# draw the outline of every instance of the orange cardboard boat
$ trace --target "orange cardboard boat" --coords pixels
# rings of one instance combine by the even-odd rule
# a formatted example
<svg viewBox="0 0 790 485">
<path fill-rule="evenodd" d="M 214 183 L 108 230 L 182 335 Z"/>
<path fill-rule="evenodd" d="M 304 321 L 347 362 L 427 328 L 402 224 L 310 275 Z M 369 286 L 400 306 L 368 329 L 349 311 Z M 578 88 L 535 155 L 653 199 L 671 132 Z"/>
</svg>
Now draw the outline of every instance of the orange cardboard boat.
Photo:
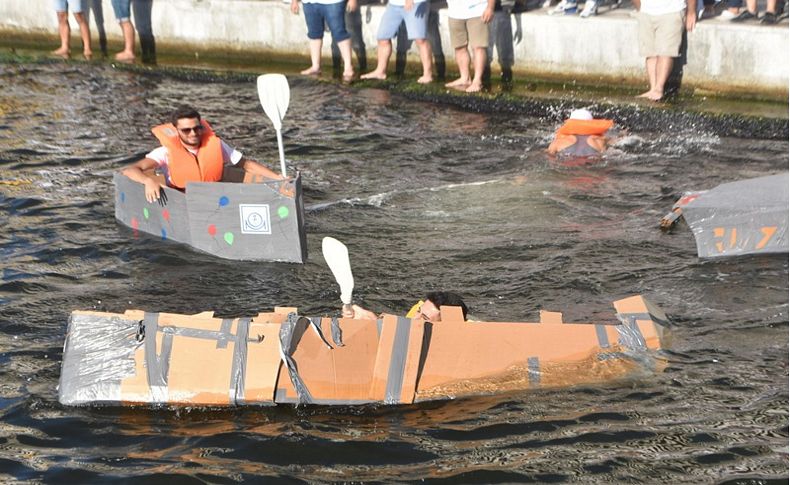
<svg viewBox="0 0 790 485">
<path fill-rule="evenodd" d="M 175 405 L 198 406 L 269 405 L 280 403 L 339 405 L 372 403 L 401 404 L 525 389 L 599 383 L 661 368 L 662 360 L 655 354 L 666 342 L 666 314 L 639 295 L 614 302 L 618 323 L 611 324 L 563 323 L 561 313 L 542 311 L 539 323 L 464 322 L 460 308 L 443 306 L 441 323 L 388 315 L 376 321 L 299 316 L 295 308 L 282 308 L 250 318 L 218 319 L 210 311 L 192 316 L 131 310 L 118 314 L 76 310 L 71 316 L 65 343 L 58 398 L 63 405 L 113 404 L 118 405 Z"/>
</svg>

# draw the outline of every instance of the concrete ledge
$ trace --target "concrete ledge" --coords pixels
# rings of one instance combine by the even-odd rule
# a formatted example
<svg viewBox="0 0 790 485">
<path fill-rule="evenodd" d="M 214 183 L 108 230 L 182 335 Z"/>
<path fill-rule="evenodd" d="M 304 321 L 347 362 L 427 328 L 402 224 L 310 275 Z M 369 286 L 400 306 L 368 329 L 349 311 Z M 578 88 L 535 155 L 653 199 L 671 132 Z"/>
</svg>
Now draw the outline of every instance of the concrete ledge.
<svg viewBox="0 0 790 485">
<path fill-rule="evenodd" d="M 290 13 L 288 4 L 273 0 L 131 0 L 138 30 L 150 29 L 157 41 L 199 51 L 221 49 L 248 52 L 252 55 L 265 51 L 307 58 L 306 28 L 302 14 L 296 16 Z M 535 74 L 574 78 L 602 78 L 631 83 L 644 83 L 643 59 L 638 55 L 636 23 L 627 10 L 617 10 L 589 19 L 547 15 L 541 11 L 512 15 L 511 20 L 514 32 L 520 29 L 522 38 L 515 46 L 515 70 Z M 700 23 L 688 37 L 687 63 L 684 72 L 683 83 L 715 92 L 767 93 L 787 97 L 790 74 L 788 55 L 788 30 L 786 26 L 739 25 L 711 20 Z M 1 0 L 0 5 L 0 29 L 13 32 L 51 35 L 56 46 L 57 30 L 56 16 L 50 0 Z M 370 7 L 370 20 L 363 23 L 362 32 L 369 60 L 375 59 L 376 32 L 384 7 Z M 109 37 L 119 39 L 121 33 L 112 11 L 110 0 L 93 0 L 103 13 L 103 25 Z M 452 61 L 447 26 L 447 10 L 439 10 L 440 31 L 447 61 Z M 99 16 L 94 14 L 91 24 L 93 37 L 97 38 L 95 22 Z M 330 37 L 326 34 L 324 52 L 328 57 Z M 78 29 L 72 20 L 73 34 Z M 414 48 L 409 55 L 416 59 Z"/>
</svg>

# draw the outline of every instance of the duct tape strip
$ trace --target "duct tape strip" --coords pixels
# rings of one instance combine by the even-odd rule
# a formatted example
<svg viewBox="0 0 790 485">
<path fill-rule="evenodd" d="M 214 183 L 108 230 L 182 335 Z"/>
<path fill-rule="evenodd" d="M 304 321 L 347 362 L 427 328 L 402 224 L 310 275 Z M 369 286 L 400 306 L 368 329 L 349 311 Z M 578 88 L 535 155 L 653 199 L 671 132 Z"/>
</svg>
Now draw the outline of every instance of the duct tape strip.
<svg viewBox="0 0 790 485">
<path fill-rule="evenodd" d="M 383 325 L 383 319 L 380 318 L 376 320 L 377 332 L 378 337 L 380 338 L 381 336 Z"/>
<path fill-rule="evenodd" d="M 231 331 L 230 333 L 233 320 L 231 319 L 223 319 L 221 325 L 219 332 L 220 334 L 219 339 L 218 337 L 216 348 L 221 349 L 227 348 L 228 341 L 232 338 Z"/>
<path fill-rule="evenodd" d="M 622 325 L 616 327 L 619 335 L 619 343 L 623 346 L 632 350 L 645 350 L 647 347 L 646 342 L 637 323 L 637 319 L 643 320 L 647 318 L 638 318 L 637 315 L 644 315 L 642 314 L 617 314 L 617 318 L 622 322 Z"/>
<path fill-rule="evenodd" d="M 296 363 L 291 356 L 293 340 L 298 325 L 302 322 L 311 323 L 308 319 L 299 316 L 293 312 L 288 314 L 286 321 L 281 325 L 279 334 L 280 344 L 280 352 L 281 358 L 288 371 L 291 382 L 297 394 L 298 399 L 298 403 L 308 404 L 312 403 L 312 397 L 309 391 L 299 375 Z"/>
<path fill-rule="evenodd" d="M 313 329 L 328 349 L 332 349 L 332 347 L 326 339 L 323 334 L 321 327 L 321 317 L 313 317 L 308 319 Z"/>
<path fill-rule="evenodd" d="M 598 339 L 599 345 L 602 349 L 610 348 L 610 345 L 606 329 L 604 326 L 595 324 L 595 328 L 596 334 Z"/>
<path fill-rule="evenodd" d="M 157 356 L 156 350 L 156 344 L 158 329 L 158 313 L 154 313 L 144 312 L 144 319 L 145 332 L 144 349 L 145 363 L 147 375 L 147 380 L 151 393 L 152 403 L 166 403 L 168 394 L 167 373 L 169 369 L 169 362 L 170 352 L 172 348 L 172 334 L 166 334 L 163 336 L 162 349 L 162 355 Z"/>
<path fill-rule="evenodd" d="M 409 343 L 411 320 L 404 317 L 398 317 L 395 335 L 393 341 L 384 400 L 385 404 L 396 404 L 400 402 Z"/>
<path fill-rule="evenodd" d="M 644 312 L 642 313 L 618 313 L 617 318 L 622 322 L 624 318 L 636 320 L 651 320 L 663 326 L 669 326 L 669 321 L 665 319 L 660 318 L 653 314 L 648 312 Z"/>
<path fill-rule="evenodd" d="M 245 379 L 247 356 L 247 341 L 249 329 L 250 318 L 240 318 L 238 321 L 236 334 L 229 389 L 229 403 L 242 404 L 245 398 L 244 392 L 245 386 Z"/>
<path fill-rule="evenodd" d="M 340 326 L 338 318 L 335 317 L 331 319 L 331 336 L 334 343 L 337 347 L 343 347 L 344 345 L 342 338 L 342 330 Z"/>
<path fill-rule="evenodd" d="M 528 375 L 529 383 L 530 387 L 539 387 L 541 378 L 540 371 L 540 363 L 538 357 L 529 357 L 527 362 L 528 364 Z"/>
<path fill-rule="evenodd" d="M 175 336 L 180 336 L 192 338 L 210 340 L 219 342 L 224 339 L 226 340 L 234 336 L 230 333 L 225 334 L 220 331 L 216 331 L 190 328 L 178 327 L 170 325 L 157 327 L 160 331 L 171 334 Z M 218 343 L 217 348 L 223 348 Z"/>
</svg>

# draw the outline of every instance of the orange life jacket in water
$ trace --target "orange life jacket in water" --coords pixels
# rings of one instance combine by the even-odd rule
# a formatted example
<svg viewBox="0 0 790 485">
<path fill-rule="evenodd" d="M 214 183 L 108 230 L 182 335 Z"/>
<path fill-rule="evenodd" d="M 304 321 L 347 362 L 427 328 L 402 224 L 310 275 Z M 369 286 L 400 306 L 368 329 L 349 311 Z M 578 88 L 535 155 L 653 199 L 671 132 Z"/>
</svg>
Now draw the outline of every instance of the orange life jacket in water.
<svg viewBox="0 0 790 485">
<path fill-rule="evenodd" d="M 196 155 L 187 150 L 181 141 L 175 127 L 172 123 L 163 124 L 152 128 L 152 132 L 168 152 L 168 162 L 169 182 L 175 187 L 183 189 L 188 182 L 218 182 L 222 177 L 224 166 L 220 139 L 215 134 L 206 120 L 200 120 L 204 130 L 202 134 L 201 142 Z"/>
<path fill-rule="evenodd" d="M 585 120 L 569 119 L 561 126 L 557 132 L 557 135 L 596 135 L 600 136 L 606 133 L 614 124 L 614 120 L 601 119 Z"/>
</svg>

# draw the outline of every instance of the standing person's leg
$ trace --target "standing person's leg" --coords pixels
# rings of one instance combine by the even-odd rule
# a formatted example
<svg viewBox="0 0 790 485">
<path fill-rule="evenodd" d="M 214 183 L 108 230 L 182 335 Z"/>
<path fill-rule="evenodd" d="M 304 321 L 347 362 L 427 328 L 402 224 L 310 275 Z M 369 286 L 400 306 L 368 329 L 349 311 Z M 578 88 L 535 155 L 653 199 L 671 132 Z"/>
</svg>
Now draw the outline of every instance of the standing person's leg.
<svg viewBox="0 0 790 485">
<path fill-rule="evenodd" d="M 416 81 L 421 84 L 426 84 L 433 81 L 432 53 L 430 44 L 427 40 L 427 26 L 430 8 L 427 0 L 414 5 L 410 12 L 406 12 L 405 21 L 409 39 L 413 39 L 417 45 L 422 67 L 422 74 Z"/>
<path fill-rule="evenodd" d="M 134 49 L 134 37 L 135 33 L 133 24 L 131 22 L 131 15 L 130 0 L 112 0 L 112 5 L 116 18 L 120 25 L 123 34 L 124 44 L 124 49 L 115 55 L 116 60 L 124 62 L 131 62 L 135 60 Z"/>
<path fill-rule="evenodd" d="M 387 78 L 387 71 L 388 63 L 392 53 L 392 39 L 396 34 L 402 21 L 403 11 L 403 7 L 396 6 L 388 4 L 382 16 L 377 34 L 377 65 L 374 70 L 361 76 L 361 79 L 376 79 L 383 80 Z"/>
<path fill-rule="evenodd" d="M 443 80 L 445 79 L 446 64 L 441 42 L 441 37 L 438 26 L 439 22 L 439 14 L 432 6 L 429 11 L 427 30 L 427 37 L 431 47 L 438 79 Z"/>
<path fill-rule="evenodd" d="M 686 14 L 684 9 L 676 13 L 656 16 L 652 16 L 654 28 L 653 36 L 655 59 L 653 78 L 651 78 L 651 90 L 641 96 L 657 102 L 662 99 L 664 95 L 665 84 L 671 72 L 675 57 L 679 57 L 683 33 L 686 28 L 685 24 Z M 650 66 L 648 62 L 648 73 L 650 77 Z"/>
<path fill-rule="evenodd" d="M 650 96 L 654 89 L 656 80 L 657 54 L 657 49 L 655 46 L 655 37 L 654 16 L 641 12 L 637 13 L 638 31 L 638 45 L 640 55 L 645 58 L 645 66 L 649 84 L 649 90 L 637 96 L 646 98 Z"/>
<path fill-rule="evenodd" d="M 54 55 L 65 58 L 69 58 L 70 48 L 70 27 L 68 21 L 68 17 L 67 4 L 66 0 L 52 0 L 57 14 L 59 38 L 60 38 L 60 47 L 50 53 Z"/>
<path fill-rule="evenodd" d="M 92 57 L 92 53 L 90 31 L 89 26 L 83 13 L 74 13 L 74 17 L 78 24 L 80 29 L 80 33 L 83 45 L 83 56 L 89 61 Z"/>
<path fill-rule="evenodd" d="M 305 20 L 308 32 L 307 34 L 309 41 L 309 50 L 311 62 L 311 66 L 301 71 L 300 74 L 305 75 L 318 75 L 321 71 L 320 65 L 322 44 L 324 32 L 324 18 L 322 13 L 320 4 L 310 3 L 304 3 L 303 8 Z"/>
<path fill-rule="evenodd" d="M 444 85 L 448 87 L 462 90 L 467 88 L 470 84 L 469 70 L 470 62 L 470 58 L 468 50 L 468 37 L 465 20 L 449 18 L 449 25 L 451 44 L 454 50 L 456 63 L 459 70 L 459 77 L 455 80 Z"/>
<path fill-rule="evenodd" d="M 487 57 L 486 53 L 489 42 L 489 33 L 488 24 L 484 22 L 478 17 L 467 20 L 467 27 L 469 34 L 469 45 L 472 47 L 474 55 L 474 76 L 470 85 L 467 87 L 466 92 L 477 92 L 482 89 L 483 75 L 487 61 Z"/>
<path fill-rule="evenodd" d="M 341 1 L 333 4 L 321 5 L 324 9 L 324 16 L 332 35 L 333 40 L 336 42 L 344 64 L 342 77 L 344 81 L 350 81 L 354 75 L 352 60 L 351 36 L 346 28 L 345 21 L 346 2 Z"/>
</svg>

